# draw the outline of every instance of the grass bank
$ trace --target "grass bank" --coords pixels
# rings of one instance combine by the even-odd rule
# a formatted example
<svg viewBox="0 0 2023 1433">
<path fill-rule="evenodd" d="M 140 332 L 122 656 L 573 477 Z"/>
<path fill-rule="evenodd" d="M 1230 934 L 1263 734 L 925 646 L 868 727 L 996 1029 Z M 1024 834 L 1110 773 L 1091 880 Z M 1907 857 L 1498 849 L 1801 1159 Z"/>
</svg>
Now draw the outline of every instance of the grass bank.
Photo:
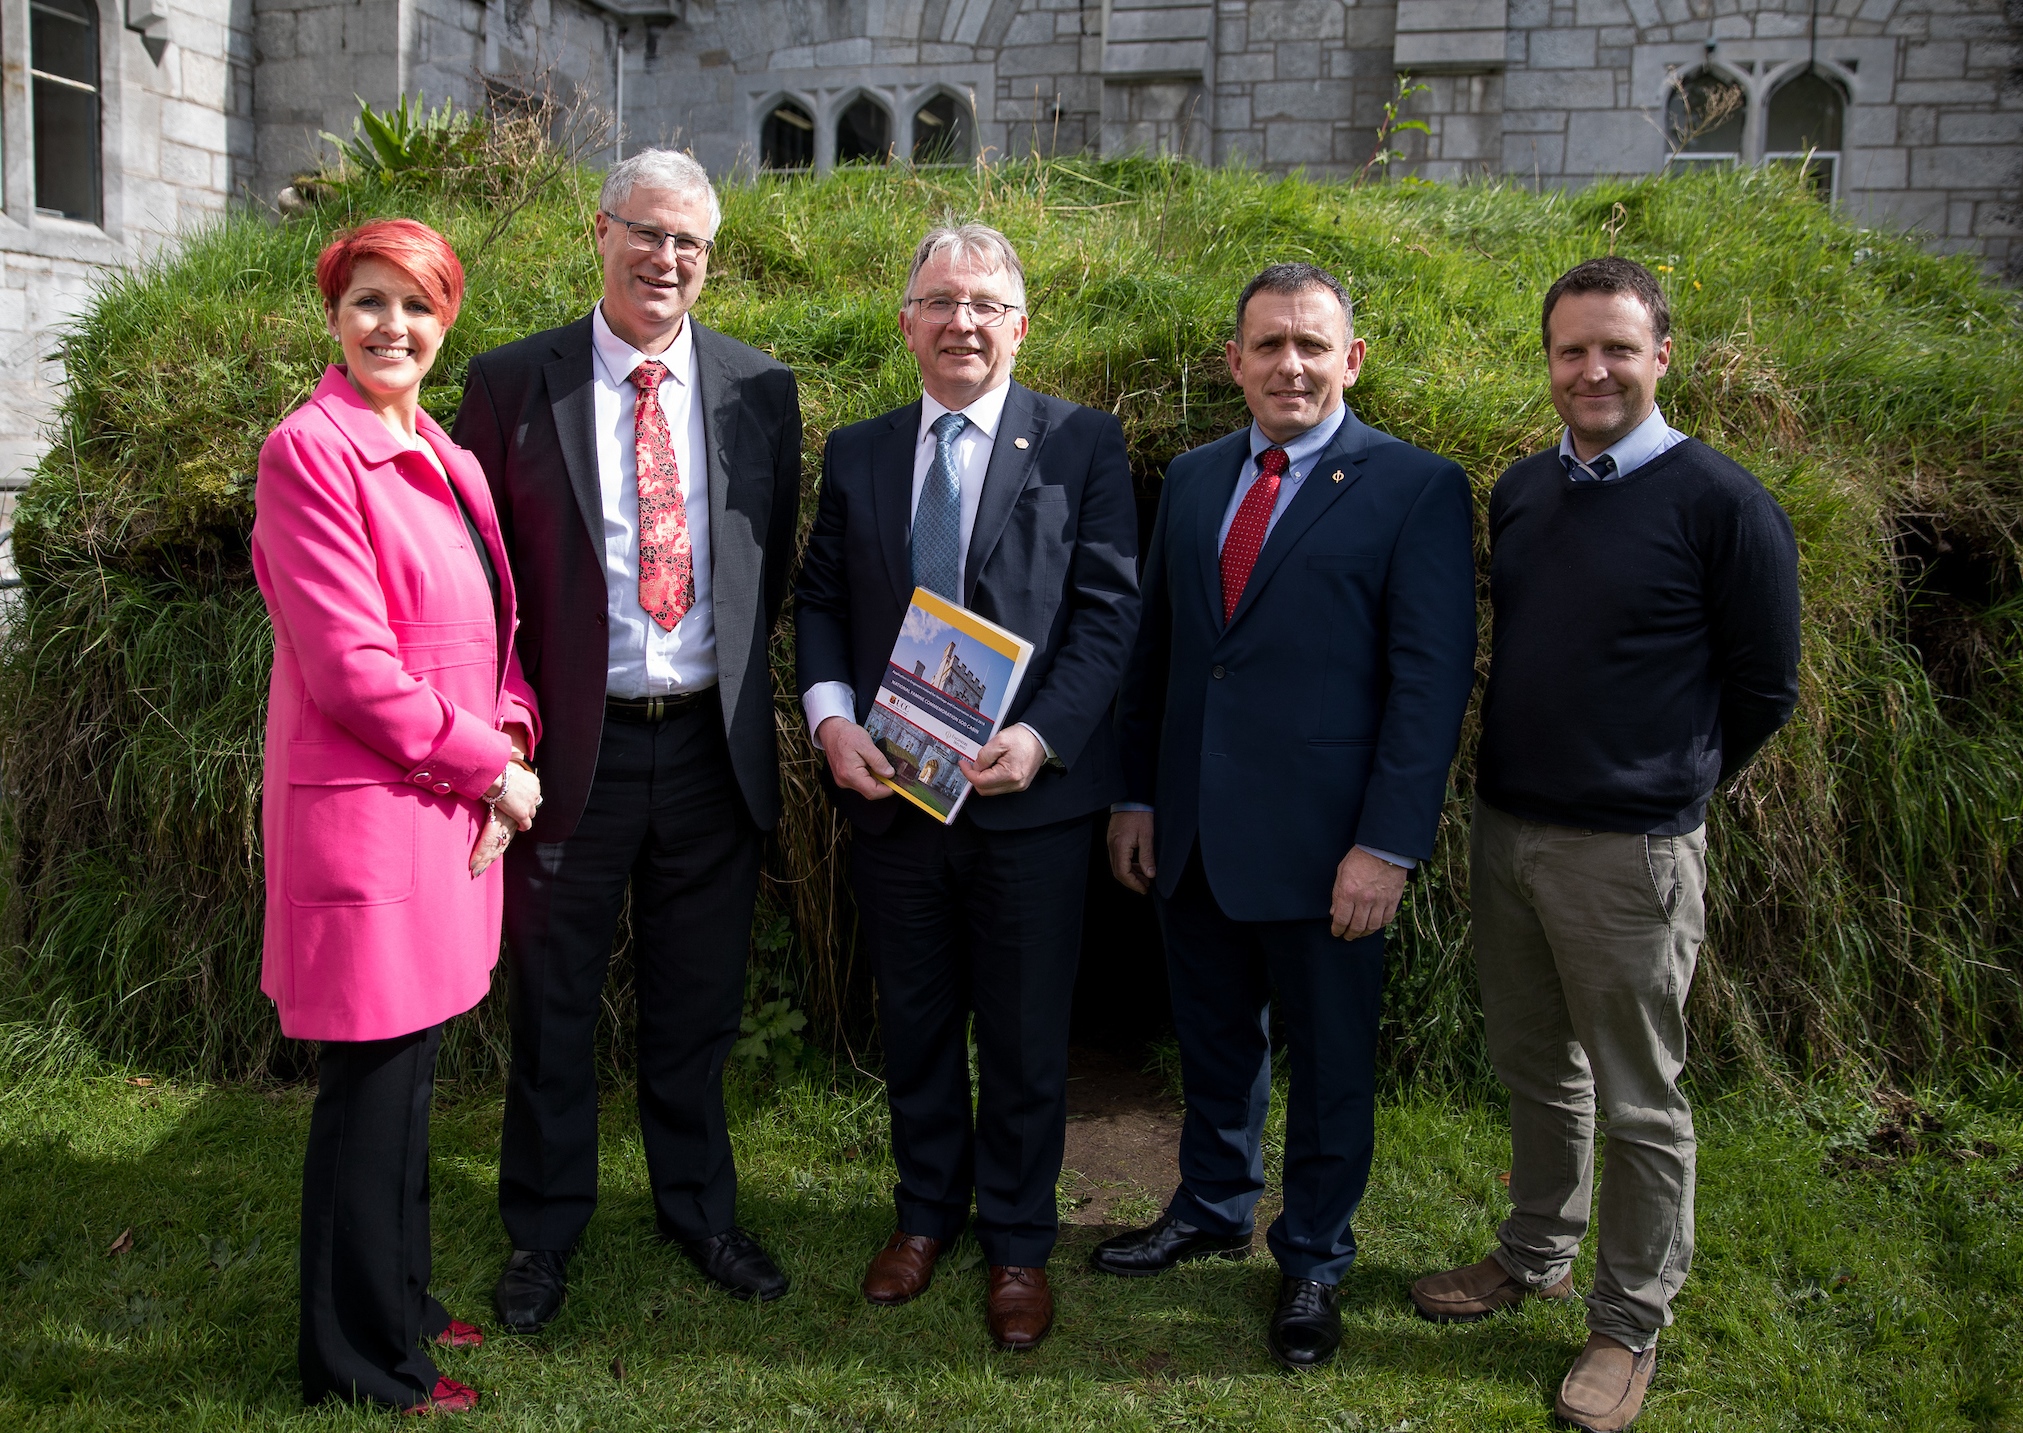
<svg viewBox="0 0 2023 1433">
<path fill-rule="evenodd" d="M 1419 1273 L 1481 1255 L 1506 1205 L 1507 1130 L 1484 1109 L 1414 1096 L 1380 1110 L 1378 1167 L 1358 1222 L 1361 1258 L 1344 1286 L 1345 1344 L 1335 1366 L 1313 1377 L 1282 1375 L 1263 1348 L 1277 1278 L 1270 1260 L 1191 1266 L 1159 1280 L 1117 1281 L 1085 1268 L 1098 1229 L 1072 1229 L 1053 1265 L 1061 1318 L 1052 1339 L 1028 1356 L 993 1352 L 982 1327 L 983 1277 L 973 1245 L 960 1245 L 925 1297 L 897 1311 L 867 1307 L 856 1289 L 864 1261 L 889 1229 L 892 1171 L 879 1090 L 812 1080 L 731 1090 L 742 1218 L 780 1258 L 795 1286 L 782 1303 L 753 1309 L 707 1291 L 675 1252 L 654 1240 L 641 1145 L 625 1098 L 605 1104 L 601 1204 L 572 1269 L 570 1303 L 548 1332 L 443 1357 L 445 1371 L 484 1390 L 471 1429 L 1136 1429 L 1517 1430 L 1550 1428 L 1551 1392 L 1584 1338 L 1580 1306 L 1537 1306 L 1491 1324 L 1440 1330 L 1411 1315 L 1404 1291 Z M 1744 1095 L 1702 1102 L 1698 1252 L 1640 1429 L 1989 1433 L 2023 1427 L 2023 1095 L 2013 1081 L 1887 1113 L 1820 1087 L 1793 1105 Z M 294 1372 L 296 1218 L 307 1091 L 69 1075 L 17 1084 L 0 1099 L 0 1424 L 29 1433 L 384 1428 L 383 1412 L 301 1408 Z M 489 1324 L 488 1291 L 506 1252 L 495 1214 L 497 1095 L 448 1089 L 435 1119 L 435 1290 L 457 1314 Z"/>
<path fill-rule="evenodd" d="M 1826 1069 L 1896 1077 L 2013 1061 L 2023 1046 L 2023 581 L 2023 358 L 2016 297 L 1902 239 L 1853 228 L 1787 176 L 1753 169 L 1602 185 L 1569 197 L 1491 184 L 1344 186 L 1171 164 L 1060 161 L 976 170 L 862 170 L 734 187 L 699 316 L 792 364 L 802 381 L 810 499 L 821 441 L 830 429 L 910 400 L 917 384 L 893 317 L 909 247 L 933 221 L 977 216 L 1009 232 L 1029 262 L 1033 331 L 1018 370 L 1027 383 L 1117 412 L 1148 505 L 1166 460 L 1243 420 L 1219 354 L 1236 288 L 1265 262 L 1312 258 L 1349 279 L 1372 353 L 1354 404 L 1365 419 L 1463 462 L 1481 498 L 1507 462 L 1550 441 L 1556 427 L 1538 371 L 1537 303 L 1572 262 L 1609 249 L 1654 264 L 1672 290 L 1679 351 L 1660 398 L 1672 422 L 1723 447 L 1758 473 L 1792 515 L 1801 542 L 1806 616 L 1802 707 L 1792 725 L 1713 811 L 1714 917 L 1693 1006 L 1698 1069 L 1791 1075 Z M 569 169 L 500 227 L 498 200 L 425 175 L 326 186 L 322 204 L 282 224 L 236 216 L 100 293 L 64 346 L 70 379 L 54 449 L 22 503 L 16 544 L 27 583 L 0 652 L 0 765 L 8 792 L 16 938 L 4 978 L 24 1007 L 113 1053 L 217 1075 L 288 1067 L 257 985 L 259 916 L 258 750 L 270 642 L 245 557 L 255 454 L 267 430 L 310 392 L 329 354 L 310 275 L 332 230 L 370 214 L 411 213 L 445 228 L 468 260 L 471 295 L 423 397 L 447 419 L 469 354 L 585 312 L 598 282 L 585 231 L 595 176 Z M 1384 1025 L 1384 1065 L 1400 1082 L 1469 1080 L 1483 1074 L 1467 942 L 1464 840 L 1471 724 L 1438 856 L 1412 894 L 1398 936 Z M 790 809 L 770 870 L 762 1002 L 790 999 L 837 1024 L 851 943 L 838 822 L 821 806 L 798 712 L 781 701 Z M 500 1026 L 490 1005 L 446 1054 L 451 1071 L 493 1067 Z"/>
</svg>

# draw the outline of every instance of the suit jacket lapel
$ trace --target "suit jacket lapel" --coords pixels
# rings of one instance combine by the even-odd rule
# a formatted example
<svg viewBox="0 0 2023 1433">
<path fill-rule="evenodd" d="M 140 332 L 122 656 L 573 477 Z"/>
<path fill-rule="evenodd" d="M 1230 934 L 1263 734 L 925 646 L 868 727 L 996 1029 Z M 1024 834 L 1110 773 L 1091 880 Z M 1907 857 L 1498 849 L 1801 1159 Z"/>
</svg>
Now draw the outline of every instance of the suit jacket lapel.
<svg viewBox="0 0 2023 1433">
<path fill-rule="evenodd" d="M 1335 502 L 1362 478 L 1372 431 L 1351 413 L 1346 414 L 1333 442 L 1315 459 L 1298 491 L 1270 533 L 1249 578 L 1229 624 L 1232 628 L 1256 602 L 1259 593 L 1305 531 Z M 1335 472 L 1343 473 L 1342 481 L 1334 481 Z"/>
<path fill-rule="evenodd" d="M 544 367 L 544 376 L 568 478 L 594 550 L 603 553 L 605 538 L 595 432 L 595 383 L 590 320 L 588 316 L 564 329 L 555 342 L 555 358 Z"/>
<path fill-rule="evenodd" d="M 915 585 L 912 581 L 909 542 L 911 524 L 914 453 L 919 431 L 922 404 L 917 401 L 890 414 L 890 429 L 872 442 L 872 483 L 877 526 L 893 587 L 902 604 L 909 602 Z"/>
<path fill-rule="evenodd" d="M 741 411 L 739 389 L 721 360 L 717 334 L 695 322 L 693 333 L 698 389 L 693 400 L 700 404 L 703 418 L 707 492 L 710 514 L 709 536 L 713 614 L 723 706 L 727 713 L 735 711 L 751 640 L 753 619 L 760 605 L 758 596 L 760 552 L 743 505 L 730 506 L 731 487 L 746 481 L 732 462 Z"/>
<path fill-rule="evenodd" d="M 962 586 L 964 606 L 972 606 L 979 575 L 998 542 L 1038 455 L 1049 425 L 1031 390 L 1013 381 L 1002 410 L 984 480 L 968 547 Z M 1021 448 L 1016 440 L 1026 438 L 1028 446 Z"/>
<path fill-rule="evenodd" d="M 1248 427 L 1219 442 L 1228 444 L 1228 451 L 1213 464 L 1199 496 L 1196 517 L 1199 564 L 1204 580 L 1201 585 L 1213 629 L 1220 631 L 1224 625 L 1220 573 L 1219 528 L 1249 453 Z"/>
</svg>

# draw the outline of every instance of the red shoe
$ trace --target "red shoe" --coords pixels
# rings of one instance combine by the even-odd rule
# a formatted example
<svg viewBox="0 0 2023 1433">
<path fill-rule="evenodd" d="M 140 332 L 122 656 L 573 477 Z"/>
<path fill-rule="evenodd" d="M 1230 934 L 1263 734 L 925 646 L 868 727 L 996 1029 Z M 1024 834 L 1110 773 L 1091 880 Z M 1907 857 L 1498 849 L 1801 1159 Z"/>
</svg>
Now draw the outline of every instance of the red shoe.
<svg viewBox="0 0 2023 1433">
<path fill-rule="evenodd" d="M 432 1393 L 422 1402 L 403 1410 L 408 1415 L 466 1412 L 475 1408 L 479 1395 L 476 1389 L 445 1377 L 439 1377 Z"/>
<path fill-rule="evenodd" d="M 435 1345 L 455 1349 L 478 1348 L 484 1343 L 484 1335 L 479 1327 L 452 1318 L 447 1326 L 433 1341 Z"/>
</svg>

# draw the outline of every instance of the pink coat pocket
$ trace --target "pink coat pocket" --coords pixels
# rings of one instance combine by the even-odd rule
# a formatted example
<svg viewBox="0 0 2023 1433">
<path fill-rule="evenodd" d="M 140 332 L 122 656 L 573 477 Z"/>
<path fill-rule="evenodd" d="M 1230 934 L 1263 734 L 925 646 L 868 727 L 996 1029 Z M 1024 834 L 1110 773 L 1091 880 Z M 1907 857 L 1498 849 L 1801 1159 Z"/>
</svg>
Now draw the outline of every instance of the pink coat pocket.
<svg viewBox="0 0 2023 1433">
<path fill-rule="evenodd" d="M 401 780 L 394 765 L 356 742 L 347 741 L 296 741 L 290 743 L 286 793 L 289 848 L 288 895 L 293 904 L 311 906 L 388 904 L 410 899 L 416 888 L 417 850 L 416 821 L 423 796 Z"/>
</svg>

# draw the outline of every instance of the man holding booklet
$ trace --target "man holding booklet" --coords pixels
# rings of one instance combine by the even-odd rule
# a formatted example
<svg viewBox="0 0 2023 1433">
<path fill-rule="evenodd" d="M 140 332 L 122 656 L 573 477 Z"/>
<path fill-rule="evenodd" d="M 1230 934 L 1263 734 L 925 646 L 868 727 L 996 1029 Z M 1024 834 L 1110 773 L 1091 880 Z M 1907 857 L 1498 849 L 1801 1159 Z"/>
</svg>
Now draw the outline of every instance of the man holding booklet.
<svg viewBox="0 0 2023 1433">
<path fill-rule="evenodd" d="M 975 1232 L 989 1266 L 988 1326 L 999 1347 L 1028 1348 L 1047 1335 L 1054 1312 L 1044 1269 L 1058 1234 L 1055 1195 L 1064 1145 L 1067 1044 L 1092 818 L 1125 792 L 1109 714 L 1137 626 L 1136 519 L 1122 428 L 1110 415 L 1028 390 L 1010 378 L 1027 327 L 1023 267 L 1005 236 L 980 224 L 931 232 L 915 250 L 899 320 L 925 390 L 917 403 L 832 433 L 796 601 L 798 682 L 810 731 L 826 756 L 833 796 L 855 827 L 852 880 L 877 986 L 896 1163 L 896 1230 L 863 1279 L 871 1303 L 900 1304 L 921 1293 L 975 1204 Z M 972 1014 L 979 1086 L 972 1116 L 968 1048 Z"/>
</svg>

